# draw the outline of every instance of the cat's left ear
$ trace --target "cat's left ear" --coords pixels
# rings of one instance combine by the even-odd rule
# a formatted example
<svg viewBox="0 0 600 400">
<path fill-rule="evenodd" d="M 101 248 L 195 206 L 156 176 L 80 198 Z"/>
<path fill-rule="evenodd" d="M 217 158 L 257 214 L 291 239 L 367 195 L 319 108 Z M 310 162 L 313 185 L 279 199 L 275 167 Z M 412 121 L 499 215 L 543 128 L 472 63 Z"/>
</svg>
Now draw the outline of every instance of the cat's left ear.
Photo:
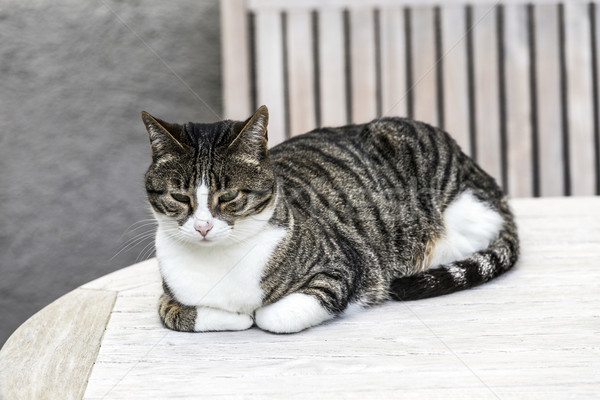
<svg viewBox="0 0 600 400">
<path fill-rule="evenodd" d="M 158 158 L 165 154 L 175 151 L 184 149 L 184 148 L 181 142 L 183 130 L 183 125 L 168 123 L 152 116 L 143 110 L 142 115 L 142 119 L 148 132 L 152 149 L 152 154 L 154 159 Z"/>
<path fill-rule="evenodd" d="M 247 120 L 243 123 L 240 123 L 241 128 L 238 135 L 231 143 L 227 149 L 241 149 L 251 152 L 258 156 L 265 156 L 268 152 L 268 139 L 267 128 L 269 116 L 267 107 L 263 105 Z"/>
</svg>

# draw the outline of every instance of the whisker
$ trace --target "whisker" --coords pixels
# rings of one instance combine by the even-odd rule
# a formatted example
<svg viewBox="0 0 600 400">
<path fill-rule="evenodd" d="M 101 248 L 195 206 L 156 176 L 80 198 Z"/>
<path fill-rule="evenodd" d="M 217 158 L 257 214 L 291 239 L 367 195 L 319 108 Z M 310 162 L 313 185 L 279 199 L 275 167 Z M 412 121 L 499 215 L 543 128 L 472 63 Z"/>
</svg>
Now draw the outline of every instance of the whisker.
<svg viewBox="0 0 600 400">
<path fill-rule="evenodd" d="M 143 253 L 145 253 L 148 249 L 148 248 L 152 249 L 154 245 L 154 241 L 145 246 L 139 254 L 135 261 L 136 263 L 142 260 L 139 258 L 141 257 Z"/>
<path fill-rule="evenodd" d="M 154 230 L 150 231 L 148 231 L 139 233 L 134 236 L 126 241 L 120 246 L 124 247 L 128 247 L 131 244 L 143 238 L 144 238 L 156 235 Z"/>
<path fill-rule="evenodd" d="M 135 237 L 135 238 L 129 240 L 124 244 L 123 244 L 121 249 L 116 252 L 110 259 L 111 261 L 117 257 L 121 253 L 138 245 L 146 240 L 151 239 L 154 237 L 154 232 L 150 232 L 143 234 Z"/>
</svg>

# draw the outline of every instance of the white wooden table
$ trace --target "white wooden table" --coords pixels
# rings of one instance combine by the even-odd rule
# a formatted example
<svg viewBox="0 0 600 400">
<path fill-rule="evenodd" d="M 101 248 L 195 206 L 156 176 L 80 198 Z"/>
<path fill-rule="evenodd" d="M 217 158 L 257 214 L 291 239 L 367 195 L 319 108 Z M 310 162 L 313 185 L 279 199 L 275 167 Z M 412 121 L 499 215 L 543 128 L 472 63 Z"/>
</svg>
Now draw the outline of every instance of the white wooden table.
<svg viewBox="0 0 600 400">
<path fill-rule="evenodd" d="M 572 198 L 519 199 L 512 202 L 519 223 L 523 254 L 515 269 L 487 285 L 447 296 L 408 303 L 394 302 L 293 335 L 273 335 L 254 328 L 243 332 L 198 333 L 194 334 L 169 331 L 161 326 L 156 311 L 156 301 L 162 289 L 155 259 L 126 268 L 85 285 L 55 301 L 24 323 L 9 339 L 0 352 L 0 399 L 117 399 L 222 398 L 308 398 L 539 399 L 596 398 L 600 395 L 600 198 Z"/>
</svg>

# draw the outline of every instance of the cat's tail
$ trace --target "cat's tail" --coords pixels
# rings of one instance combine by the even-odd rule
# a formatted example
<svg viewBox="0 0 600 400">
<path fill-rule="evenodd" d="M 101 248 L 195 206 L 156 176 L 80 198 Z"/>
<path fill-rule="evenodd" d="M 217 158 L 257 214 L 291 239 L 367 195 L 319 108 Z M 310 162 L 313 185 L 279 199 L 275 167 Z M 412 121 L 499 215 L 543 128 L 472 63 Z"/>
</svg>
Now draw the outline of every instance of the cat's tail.
<svg viewBox="0 0 600 400">
<path fill-rule="evenodd" d="M 414 300 L 448 294 L 475 286 L 488 281 L 500 275 L 511 268 L 517 261 L 519 253 L 519 245 L 517 229 L 513 216 L 505 200 L 499 207 L 505 221 L 496 239 L 485 249 L 475 253 L 466 259 L 439 266 L 434 269 L 430 269 L 418 274 L 394 279 L 390 286 L 391 297 L 395 300 Z"/>
</svg>

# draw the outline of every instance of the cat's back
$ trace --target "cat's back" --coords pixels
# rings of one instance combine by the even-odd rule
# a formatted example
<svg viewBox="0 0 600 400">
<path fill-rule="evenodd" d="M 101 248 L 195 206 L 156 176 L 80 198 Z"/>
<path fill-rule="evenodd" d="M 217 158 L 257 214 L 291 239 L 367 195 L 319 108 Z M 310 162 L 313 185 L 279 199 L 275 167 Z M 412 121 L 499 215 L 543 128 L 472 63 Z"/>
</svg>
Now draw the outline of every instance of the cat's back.
<svg viewBox="0 0 600 400">
<path fill-rule="evenodd" d="M 361 134 L 368 124 L 362 124 L 358 125 L 351 125 L 336 127 L 330 127 L 318 128 L 314 130 L 291 138 L 270 149 L 270 155 L 273 162 L 276 163 L 290 159 L 302 158 L 307 155 L 316 156 L 323 154 L 343 153 L 352 149 L 356 151 L 360 151 Z"/>
<path fill-rule="evenodd" d="M 332 128 L 319 128 L 312 131 L 292 138 L 271 149 L 271 157 L 277 175 L 286 179 L 291 174 L 299 178 L 306 174 L 313 179 L 318 177 L 347 179 L 348 174 L 368 175 L 386 173 L 391 186 L 397 187 L 399 183 L 393 177 L 398 178 L 411 173 L 417 173 L 416 169 L 434 169 L 440 161 L 450 160 L 454 156 L 464 157 L 462 153 L 452 138 L 445 132 L 424 123 L 403 118 L 381 118 L 365 124 L 344 126 Z"/>
</svg>

